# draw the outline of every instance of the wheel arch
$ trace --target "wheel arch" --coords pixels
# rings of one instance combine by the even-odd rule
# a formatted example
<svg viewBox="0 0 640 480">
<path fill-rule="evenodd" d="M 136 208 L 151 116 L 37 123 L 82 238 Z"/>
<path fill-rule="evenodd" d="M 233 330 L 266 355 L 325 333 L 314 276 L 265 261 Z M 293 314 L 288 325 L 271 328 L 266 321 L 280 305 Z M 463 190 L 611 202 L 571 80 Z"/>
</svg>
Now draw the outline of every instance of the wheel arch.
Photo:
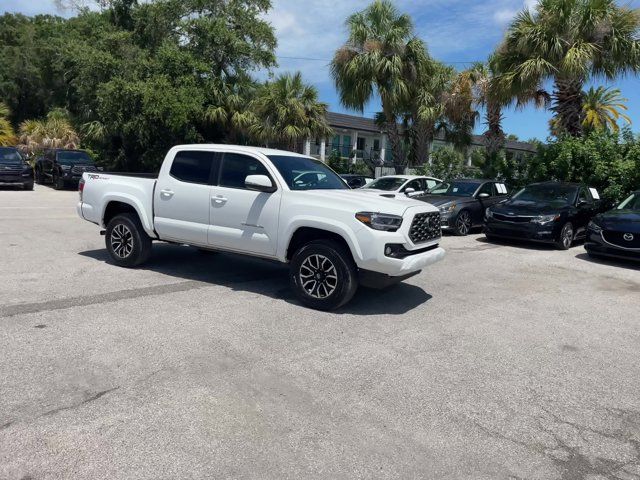
<svg viewBox="0 0 640 480">
<path fill-rule="evenodd" d="M 146 216 L 142 214 L 143 208 L 135 198 L 127 198 L 113 197 L 113 198 L 104 198 L 104 208 L 101 217 L 101 222 L 104 227 L 106 227 L 111 219 L 115 216 L 122 213 L 132 213 L 137 216 L 146 233 L 152 238 L 156 237 L 153 227 Z"/>
<path fill-rule="evenodd" d="M 355 242 L 342 232 L 337 232 L 333 229 L 327 228 L 323 226 L 310 226 L 302 225 L 295 228 L 290 234 L 286 243 L 285 257 L 286 261 L 290 261 L 293 256 L 298 249 L 311 241 L 326 239 L 334 241 L 344 247 L 351 255 L 355 262 L 358 257 L 355 248 Z"/>
</svg>

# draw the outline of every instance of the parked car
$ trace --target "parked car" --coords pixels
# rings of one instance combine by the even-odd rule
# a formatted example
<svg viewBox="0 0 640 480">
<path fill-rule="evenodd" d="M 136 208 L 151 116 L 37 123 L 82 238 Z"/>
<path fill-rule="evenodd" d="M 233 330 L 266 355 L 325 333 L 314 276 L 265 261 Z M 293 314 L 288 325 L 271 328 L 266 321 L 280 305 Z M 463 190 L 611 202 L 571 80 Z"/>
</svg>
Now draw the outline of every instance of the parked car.
<svg viewBox="0 0 640 480">
<path fill-rule="evenodd" d="M 68 186 L 77 186 L 84 172 L 96 172 L 99 170 L 87 152 L 80 150 L 53 149 L 45 152 L 43 156 L 37 159 L 35 166 L 35 177 L 36 183 L 41 184 L 50 181 L 55 189 L 62 189 Z"/>
<path fill-rule="evenodd" d="M 506 186 L 502 183 L 491 180 L 467 179 L 462 179 L 449 182 L 444 182 L 437 185 L 426 194 L 414 198 L 431 204 L 439 208 L 442 218 L 442 228 L 446 231 L 450 231 L 456 235 L 465 236 L 475 227 L 482 227 L 484 219 L 484 215 L 487 208 L 505 200 L 509 196 Z"/>
<path fill-rule="evenodd" d="M 33 190 L 34 186 L 34 177 L 33 168 L 25 161 L 23 157 L 17 149 L 12 147 L 0 147 L 0 186 L 17 186 L 21 187 L 25 190 Z"/>
<path fill-rule="evenodd" d="M 589 255 L 613 257 L 640 261 L 640 189 L 629 197 L 615 209 L 594 217 L 588 226 L 585 247 Z"/>
<path fill-rule="evenodd" d="M 499 237 L 551 243 L 560 249 L 569 249 L 575 240 L 585 238 L 588 222 L 601 211 L 602 203 L 596 189 L 584 185 L 569 183 L 545 182 L 527 186 L 515 194 L 508 200 L 488 208 L 485 217 L 485 233 L 488 240 Z"/>
<path fill-rule="evenodd" d="M 439 211 L 434 206 L 406 198 L 393 200 L 350 189 L 340 177 L 320 161 L 294 153 L 258 148 L 223 145 L 188 145 L 175 147 L 168 152 L 156 179 L 105 173 L 85 173 L 79 186 L 80 196 L 77 211 L 81 217 L 106 229 L 106 247 L 113 261 L 119 266 L 132 267 L 142 264 L 149 256 L 153 240 L 187 244 L 203 249 L 227 251 L 276 260 L 290 265 L 290 284 L 303 305 L 322 310 L 335 309 L 349 301 L 359 286 L 384 287 L 419 273 L 421 269 L 442 259 L 445 253 L 439 245 L 441 235 Z"/>
<path fill-rule="evenodd" d="M 351 188 L 360 188 L 371 182 L 376 179 L 362 175 L 352 174 L 343 174 L 339 176 L 341 176 Z"/>
<path fill-rule="evenodd" d="M 438 184 L 442 183 L 442 180 L 431 177 L 408 175 L 394 175 L 381 177 L 368 184 L 363 187 L 363 191 L 371 193 L 376 193 L 385 196 L 393 196 L 401 194 L 411 197 L 422 195 Z"/>
</svg>

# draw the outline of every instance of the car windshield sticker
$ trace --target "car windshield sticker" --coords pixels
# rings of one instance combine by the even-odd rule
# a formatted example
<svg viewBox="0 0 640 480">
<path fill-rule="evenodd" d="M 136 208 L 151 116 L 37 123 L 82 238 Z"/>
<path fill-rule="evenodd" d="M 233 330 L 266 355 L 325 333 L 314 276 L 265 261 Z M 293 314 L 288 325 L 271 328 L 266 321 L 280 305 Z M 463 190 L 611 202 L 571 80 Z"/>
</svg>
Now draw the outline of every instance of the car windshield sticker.
<svg viewBox="0 0 640 480">
<path fill-rule="evenodd" d="M 453 193 L 457 193 L 458 191 L 458 187 L 454 187 L 453 189 Z"/>
<path fill-rule="evenodd" d="M 498 193 L 502 194 L 506 194 L 507 192 L 506 186 L 503 184 L 496 184 L 498 192 Z"/>
<path fill-rule="evenodd" d="M 593 198 L 593 199 L 598 200 L 600 199 L 599 193 L 598 193 L 597 189 L 593 188 L 589 188 L 590 191 Z"/>
</svg>

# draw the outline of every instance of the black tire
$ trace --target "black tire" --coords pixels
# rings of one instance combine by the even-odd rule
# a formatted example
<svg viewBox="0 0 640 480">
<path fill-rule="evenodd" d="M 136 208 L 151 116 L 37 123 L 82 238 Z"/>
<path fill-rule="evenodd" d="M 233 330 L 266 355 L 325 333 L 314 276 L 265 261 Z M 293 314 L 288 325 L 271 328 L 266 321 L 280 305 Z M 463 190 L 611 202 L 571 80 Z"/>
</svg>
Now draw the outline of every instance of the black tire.
<svg viewBox="0 0 640 480">
<path fill-rule="evenodd" d="M 324 311 L 334 310 L 344 305 L 352 299 L 358 287 L 358 279 L 357 268 L 349 251 L 343 246 L 333 240 L 316 240 L 306 244 L 296 251 L 291 261 L 290 268 L 290 281 L 291 287 L 298 298 L 304 305 L 313 309 Z M 305 275 L 310 277 L 305 281 Z"/>
<path fill-rule="evenodd" d="M 494 235 L 486 233 L 485 234 L 486 240 L 490 242 L 494 242 L 498 240 L 497 239 Z"/>
<path fill-rule="evenodd" d="M 561 230 L 558 238 L 555 243 L 556 248 L 563 250 L 569 250 L 573 244 L 575 237 L 575 231 L 571 222 L 566 222 L 563 226 Z"/>
<path fill-rule="evenodd" d="M 198 252 L 204 255 L 215 255 L 219 253 L 219 251 L 206 249 L 204 248 L 196 247 Z"/>
<path fill-rule="evenodd" d="M 44 178 L 41 169 L 37 168 L 35 171 L 35 183 L 42 185 L 44 182 Z"/>
<path fill-rule="evenodd" d="M 135 267 L 145 262 L 151 254 L 152 242 L 151 238 L 145 232 L 137 215 L 129 213 L 124 213 L 116 216 L 110 220 L 106 229 L 105 240 L 106 246 L 111 258 L 116 265 L 129 268 Z"/>
<path fill-rule="evenodd" d="M 64 189 L 64 179 L 63 179 L 58 175 L 54 172 L 52 178 L 53 188 L 56 190 L 60 190 Z"/>
<path fill-rule="evenodd" d="M 34 184 L 32 181 L 31 183 L 25 184 L 23 186 L 23 190 L 33 191 L 34 189 Z"/>
<path fill-rule="evenodd" d="M 473 226 L 473 222 L 471 217 L 471 213 L 467 210 L 463 210 L 458 213 L 456 218 L 454 227 L 453 231 L 456 236 L 465 236 L 469 234 Z"/>
</svg>

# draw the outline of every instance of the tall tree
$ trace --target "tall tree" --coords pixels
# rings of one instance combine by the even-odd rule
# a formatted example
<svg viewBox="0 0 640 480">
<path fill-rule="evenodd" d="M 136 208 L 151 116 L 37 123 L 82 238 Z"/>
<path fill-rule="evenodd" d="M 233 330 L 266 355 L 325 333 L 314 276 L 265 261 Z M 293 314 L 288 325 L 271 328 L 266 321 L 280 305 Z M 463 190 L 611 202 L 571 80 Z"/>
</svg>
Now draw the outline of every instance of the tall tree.
<svg viewBox="0 0 640 480">
<path fill-rule="evenodd" d="M 601 86 L 597 88 L 591 87 L 584 95 L 583 113 L 584 113 L 583 127 L 587 131 L 607 129 L 616 133 L 620 130 L 618 122 L 621 119 L 631 125 L 631 118 L 622 112 L 629 109 L 625 104 L 627 99 L 622 97 L 619 89 L 607 88 Z"/>
<path fill-rule="evenodd" d="M 349 36 L 346 44 L 336 51 L 331 66 L 331 71 L 342 103 L 345 107 L 362 111 L 367 103 L 377 94 L 380 98 L 382 106 L 382 115 L 384 119 L 394 162 L 398 168 L 403 168 L 407 161 L 403 139 L 398 126 L 398 120 L 408 102 L 410 91 L 410 79 L 415 77 L 417 66 L 414 60 L 425 55 L 425 46 L 415 35 L 411 18 L 405 14 L 401 14 L 389 0 L 376 0 L 365 9 L 350 16 L 346 23 L 349 30 Z"/>
<path fill-rule="evenodd" d="M 272 141 L 285 146 L 290 150 L 294 151 L 298 142 L 309 138 L 330 136 L 332 132 L 326 117 L 328 105 L 318 101 L 318 93 L 315 87 L 303 83 L 302 75 L 298 72 L 294 74 L 282 74 L 273 81 L 265 84 L 258 92 L 253 107 L 257 121 L 249 128 L 249 132 L 262 142 L 266 143 Z"/>
<path fill-rule="evenodd" d="M 44 120 L 28 120 L 21 123 L 19 130 L 19 146 L 22 151 L 30 155 L 52 148 L 67 148 L 74 149 L 79 147 L 80 141 L 79 136 L 71 124 L 68 117 L 68 112 L 60 109 L 53 109 Z"/>
<path fill-rule="evenodd" d="M 584 116 L 583 109 L 583 86 L 593 75 L 612 80 L 622 74 L 629 72 L 637 73 L 640 69 L 640 12 L 620 5 L 614 0 L 541 0 L 534 10 L 525 10 L 519 14 L 509 28 L 503 43 L 497 49 L 495 63 L 502 85 L 514 93 L 535 89 L 545 80 L 553 80 L 554 85 L 552 109 L 557 117 L 557 127 L 573 136 L 581 136 Z"/>
</svg>

